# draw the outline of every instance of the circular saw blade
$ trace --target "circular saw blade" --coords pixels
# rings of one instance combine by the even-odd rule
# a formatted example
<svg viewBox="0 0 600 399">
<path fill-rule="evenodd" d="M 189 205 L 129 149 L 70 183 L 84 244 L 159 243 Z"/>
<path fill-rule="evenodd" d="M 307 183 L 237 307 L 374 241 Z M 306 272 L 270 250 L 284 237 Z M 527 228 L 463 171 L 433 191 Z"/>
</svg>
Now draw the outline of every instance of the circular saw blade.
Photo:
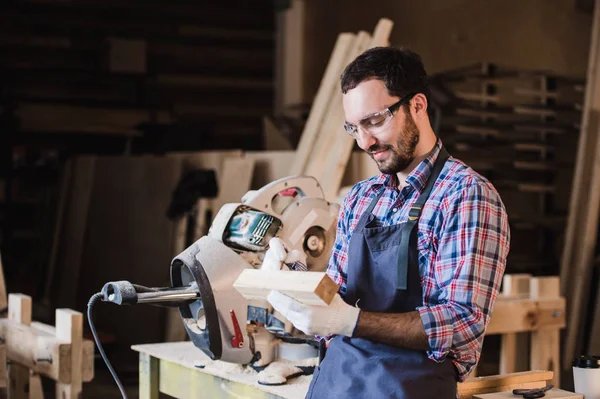
<svg viewBox="0 0 600 399">
<path fill-rule="evenodd" d="M 282 238 L 291 245 L 292 249 L 302 250 L 306 254 L 307 260 L 308 271 L 325 271 L 328 263 L 335 240 L 337 219 L 339 205 L 330 203 L 323 199 L 310 197 L 306 197 L 285 209 L 283 215 L 283 223 Z"/>
</svg>

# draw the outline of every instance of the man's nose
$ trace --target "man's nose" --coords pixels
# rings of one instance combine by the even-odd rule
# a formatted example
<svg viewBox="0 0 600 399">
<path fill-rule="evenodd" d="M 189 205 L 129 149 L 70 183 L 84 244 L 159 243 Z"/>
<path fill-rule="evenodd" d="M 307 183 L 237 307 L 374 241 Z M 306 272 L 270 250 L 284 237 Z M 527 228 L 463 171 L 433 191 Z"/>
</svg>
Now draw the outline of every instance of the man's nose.
<svg viewBox="0 0 600 399">
<path fill-rule="evenodd" d="M 369 148 L 374 144 L 376 143 L 376 139 L 371 135 L 367 133 L 360 127 L 358 127 L 357 130 L 357 138 L 356 136 L 357 143 L 360 148 L 365 151 Z"/>
</svg>

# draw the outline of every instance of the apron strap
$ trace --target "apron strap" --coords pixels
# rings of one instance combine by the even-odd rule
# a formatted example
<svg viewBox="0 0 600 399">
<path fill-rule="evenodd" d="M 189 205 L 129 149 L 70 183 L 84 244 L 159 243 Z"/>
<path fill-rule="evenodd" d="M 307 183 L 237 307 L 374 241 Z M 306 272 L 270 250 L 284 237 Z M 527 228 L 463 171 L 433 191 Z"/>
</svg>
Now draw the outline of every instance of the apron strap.
<svg viewBox="0 0 600 399">
<path fill-rule="evenodd" d="M 443 145 L 439 153 L 425 187 L 422 192 L 409 211 L 408 219 L 402 230 L 402 234 L 401 243 L 399 251 L 399 258 L 397 281 L 397 290 L 407 290 L 409 250 L 410 237 L 421 216 L 422 209 L 427 200 L 436 181 L 449 155 Z"/>
</svg>

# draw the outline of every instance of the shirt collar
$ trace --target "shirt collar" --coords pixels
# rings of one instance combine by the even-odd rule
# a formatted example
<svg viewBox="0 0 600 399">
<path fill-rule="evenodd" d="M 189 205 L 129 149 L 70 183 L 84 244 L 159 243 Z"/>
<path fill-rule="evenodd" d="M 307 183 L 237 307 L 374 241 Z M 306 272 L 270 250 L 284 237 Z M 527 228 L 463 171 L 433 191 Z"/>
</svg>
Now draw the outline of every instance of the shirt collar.
<svg viewBox="0 0 600 399">
<path fill-rule="evenodd" d="M 422 190 L 431 174 L 433 167 L 442 147 L 441 139 L 438 138 L 434 147 L 424 160 L 419 163 L 408 175 L 406 181 L 408 185 L 418 191 Z M 377 186 L 385 186 L 393 189 L 397 189 L 399 182 L 396 174 L 385 174 L 381 173 L 373 184 Z"/>
</svg>

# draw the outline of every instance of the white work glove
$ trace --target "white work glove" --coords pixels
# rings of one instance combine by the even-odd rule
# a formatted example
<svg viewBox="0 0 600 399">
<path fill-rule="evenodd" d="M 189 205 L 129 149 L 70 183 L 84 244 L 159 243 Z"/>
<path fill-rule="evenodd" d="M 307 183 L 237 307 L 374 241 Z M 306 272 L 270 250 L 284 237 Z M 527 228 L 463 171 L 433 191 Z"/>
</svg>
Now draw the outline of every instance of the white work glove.
<svg viewBox="0 0 600 399">
<path fill-rule="evenodd" d="M 277 237 L 272 237 L 269 242 L 269 248 L 266 253 L 260 270 L 291 270 L 287 265 L 292 265 L 302 263 L 305 269 L 307 263 L 306 256 L 303 251 L 295 250 L 288 252 L 288 247 L 283 240 Z"/>
<path fill-rule="evenodd" d="M 351 337 L 355 329 L 360 311 L 360 309 L 349 305 L 336 293 L 331 303 L 327 306 L 315 306 L 303 304 L 278 291 L 271 291 L 267 298 L 271 305 L 287 319 L 298 329 L 307 334 L 326 336 L 331 335 L 343 335 Z"/>
</svg>

